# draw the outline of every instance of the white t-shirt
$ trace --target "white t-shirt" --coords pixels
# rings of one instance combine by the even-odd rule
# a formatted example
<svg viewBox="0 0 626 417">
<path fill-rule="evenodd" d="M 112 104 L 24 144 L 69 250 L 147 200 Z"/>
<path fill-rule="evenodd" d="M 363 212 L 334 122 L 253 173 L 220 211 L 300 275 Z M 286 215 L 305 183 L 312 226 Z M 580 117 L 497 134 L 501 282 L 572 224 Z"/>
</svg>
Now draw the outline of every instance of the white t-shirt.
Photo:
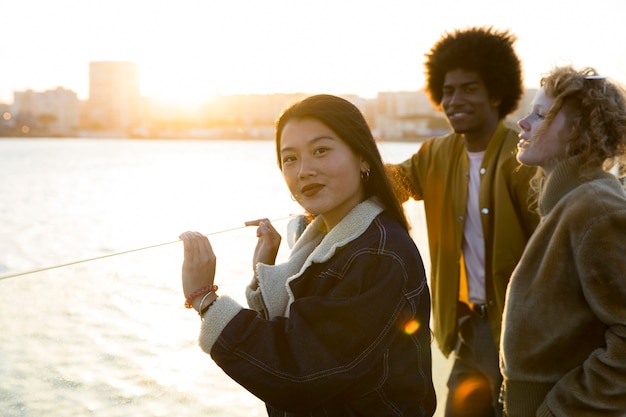
<svg viewBox="0 0 626 417">
<path fill-rule="evenodd" d="M 470 302 L 476 304 L 481 304 L 486 302 L 485 289 L 485 247 L 478 196 L 480 187 L 480 170 L 485 151 L 479 152 L 468 152 L 469 168 L 468 197 L 464 225 L 463 244 L 462 248 L 466 271 L 468 290 L 468 297 Z"/>
</svg>

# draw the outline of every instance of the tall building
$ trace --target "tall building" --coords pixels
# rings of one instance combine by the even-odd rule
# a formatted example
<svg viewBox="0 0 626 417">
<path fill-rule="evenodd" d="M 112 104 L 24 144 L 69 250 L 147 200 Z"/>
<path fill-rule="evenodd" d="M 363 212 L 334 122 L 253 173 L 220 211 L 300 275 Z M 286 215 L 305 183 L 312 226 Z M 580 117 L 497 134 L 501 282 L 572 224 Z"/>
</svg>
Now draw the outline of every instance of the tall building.
<svg viewBox="0 0 626 417">
<path fill-rule="evenodd" d="M 122 61 L 102 61 L 98 62 L 89 62 L 88 128 L 95 130 L 126 132 L 140 126 L 140 109 L 141 103 L 138 64 L 132 62 Z"/>
</svg>

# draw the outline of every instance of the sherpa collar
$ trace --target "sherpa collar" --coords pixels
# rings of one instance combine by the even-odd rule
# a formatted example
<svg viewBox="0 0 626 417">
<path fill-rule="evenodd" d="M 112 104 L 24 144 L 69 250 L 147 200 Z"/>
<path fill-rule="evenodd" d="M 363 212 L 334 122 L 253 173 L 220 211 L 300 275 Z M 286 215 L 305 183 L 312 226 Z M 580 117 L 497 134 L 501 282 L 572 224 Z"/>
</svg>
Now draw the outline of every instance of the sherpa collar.
<svg viewBox="0 0 626 417">
<path fill-rule="evenodd" d="M 302 235 L 295 244 L 287 262 L 277 265 L 257 264 L 257 273 L 259 286 L 269 317 L 283 316 L 288 317 L 290 305 L 294 299 L 289 283 L 300 276 L 313 263 L 322 263 L 328 261 L 335 253 L 337 249 L 347 244 L 363 234 L 373 221 L 383 210 L 382 205 L 373 197 L 359 204 L 332 229 L 326 233 L 323 219 L 319 216 L 307 227 Z"/>
</svg>

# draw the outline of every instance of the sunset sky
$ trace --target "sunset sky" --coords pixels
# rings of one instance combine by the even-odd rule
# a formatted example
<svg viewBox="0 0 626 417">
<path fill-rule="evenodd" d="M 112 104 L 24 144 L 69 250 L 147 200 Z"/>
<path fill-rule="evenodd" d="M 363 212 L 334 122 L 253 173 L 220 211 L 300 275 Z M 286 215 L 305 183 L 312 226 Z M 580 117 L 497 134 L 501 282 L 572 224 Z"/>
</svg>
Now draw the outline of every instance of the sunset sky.
<svg viewBox="0 0 626 417">
<path fill-rule="evenodd" d="M 61 86 L 76 91 L 82 100 L 88 97 L 88 65 L 89 61 L 128 60 L 139 63 L 142 91 L 144 95 L 183 102 L 196 102 L 212 94 L 289 92 L 355 94 L 373 98 L 378 91 L 418 90 L 423 87 L 423 56 L 444 31 L 476 25 L 487 25 L 510 30 L 518 36 L 517 49 L 523 61 L 527 86 L 535 87 L 542 72 L 557 64 L 594 67 L 602 73 L 626 83 L 626 15 L 622 14 L 621 0 L 570 1 L 547 0 L 317 0 L 33 0 L 0 0 L 0 102 L 12 102 L 14 90 L 32 89 L 41 91 Z"/>
</svg>

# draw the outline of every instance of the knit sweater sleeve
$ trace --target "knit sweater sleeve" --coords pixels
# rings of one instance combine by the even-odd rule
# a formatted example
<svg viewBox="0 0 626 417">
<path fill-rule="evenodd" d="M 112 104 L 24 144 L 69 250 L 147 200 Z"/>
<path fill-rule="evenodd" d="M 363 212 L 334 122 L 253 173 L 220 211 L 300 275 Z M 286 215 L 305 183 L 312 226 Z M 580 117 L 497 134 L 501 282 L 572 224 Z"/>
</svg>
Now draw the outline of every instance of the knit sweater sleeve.
<svg viewBox="0 0 626 417">
<path fill-rule="evenodd" d="M 626 409 L 626 206 L 619 207 L 619 201 L 612 205 L 606 195 L 598 196 L 607 205 L 605 213 L 588 220 L 588 227 L 582 231 L 574 260 L 579 271 L 583 295 L 592 312 L 604 326 L 604 335 L 605 345 L 594 350 L 582 364 L 561 378 L 548 394 L 542 408 L 548 407 L 555 416 L 623 416 Z"/>
</svg>

